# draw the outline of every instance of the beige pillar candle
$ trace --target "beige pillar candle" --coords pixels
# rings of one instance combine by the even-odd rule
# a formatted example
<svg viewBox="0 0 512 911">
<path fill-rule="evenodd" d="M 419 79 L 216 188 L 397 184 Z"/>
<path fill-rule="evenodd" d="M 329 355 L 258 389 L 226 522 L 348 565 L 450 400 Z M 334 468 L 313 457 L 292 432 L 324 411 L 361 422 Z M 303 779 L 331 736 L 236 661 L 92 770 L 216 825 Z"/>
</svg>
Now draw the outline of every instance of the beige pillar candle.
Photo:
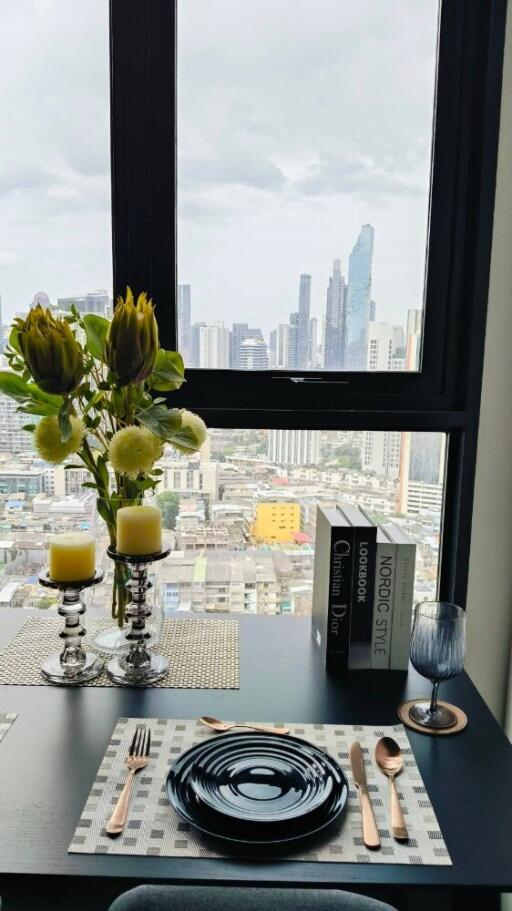
<svg viewBox="0 0 512 911">
<path fill-rule="evenodd" d="M 162 547 L 162 515 L 161 510 L 154 506 L 144 505 L 122 507 L 117 511 L 117 542 L 116 546 L 119 553 L 131 556 L 141 556 L 159 552 Z"/>
<path fill-rule="evenodd" d="M 49 543 L 49 575 L 51 580 L 58 582 L 75 582 L 89 580 L 95 575 L 95 541 L 93 536 L 85 532 L 67 532 L 51 537 Z"/>
</svg>

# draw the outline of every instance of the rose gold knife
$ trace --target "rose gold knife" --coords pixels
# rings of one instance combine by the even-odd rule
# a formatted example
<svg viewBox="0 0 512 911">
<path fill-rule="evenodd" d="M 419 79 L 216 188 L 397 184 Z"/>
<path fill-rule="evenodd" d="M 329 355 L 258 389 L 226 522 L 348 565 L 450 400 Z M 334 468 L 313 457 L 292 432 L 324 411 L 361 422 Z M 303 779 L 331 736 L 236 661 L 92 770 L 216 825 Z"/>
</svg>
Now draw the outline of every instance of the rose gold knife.
<svg viewBox="0 0 512 911">
<path fill-rule="evenodd" d="M 353 777 L 359 793 L 362 820 L 363 840 L 365 845 L 369 848 L 376 849 L 380 847 L 380 840 L 371 803 L 369 797 L 364 760 L 360 743 L 356 741 L 352 745 L 350 749 L 350 757 Z"/>
</svg>

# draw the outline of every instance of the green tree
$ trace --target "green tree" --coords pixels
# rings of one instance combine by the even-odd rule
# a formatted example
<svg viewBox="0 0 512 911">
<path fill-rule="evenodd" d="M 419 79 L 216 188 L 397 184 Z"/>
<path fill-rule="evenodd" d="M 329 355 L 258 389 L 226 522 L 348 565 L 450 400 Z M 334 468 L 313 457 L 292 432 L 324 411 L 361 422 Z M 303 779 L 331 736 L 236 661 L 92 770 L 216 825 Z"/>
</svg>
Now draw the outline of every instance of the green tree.
<svg viewBox="0 0 512 911">
<path fill-rule="evenodd" d="M 163 524 L 165 528 L 174 529 L 176 519 L 179 509 L 179 497 L 177 493 L 172 491 L 168 491 L 162 493 L 157 496 L 156 501 L 158 506 L 162 511 Z"/>
</svg>

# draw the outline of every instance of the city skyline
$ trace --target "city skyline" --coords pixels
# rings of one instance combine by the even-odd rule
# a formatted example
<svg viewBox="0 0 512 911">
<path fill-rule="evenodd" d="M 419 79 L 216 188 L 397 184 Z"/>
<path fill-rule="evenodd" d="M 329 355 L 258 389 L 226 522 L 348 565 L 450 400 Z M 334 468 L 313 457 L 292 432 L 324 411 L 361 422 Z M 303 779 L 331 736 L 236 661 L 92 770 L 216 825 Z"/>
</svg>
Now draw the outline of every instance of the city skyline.
<svg viewBox="0 0 512 911">
<path fill-rule="evenodd" d="M 311 316 L 311 297 L 312 275 L 300 273 L 296 308 L 289 313 L 288 322 L 279 322 L 267 332 L 260 326 L 250 326 L 248 322 L 234 322 L 231 329 L 222 320 L 196 321 L 192 285 L 179 285 L 177 293 L 178 345 L 189 367 L 211 369 L 226 369 L 355 370 L 397 371 L 418 369 L 421 347 L 422 318 L 420 310 L 409 309 L 401 324 L 380 321 L 378 304 L 373 298 L 372 288 L 375 229 L 370 223 L 362 225 L 347 258 L 347 281 L 342 271 L 341 259 L 334 259 L 326 289 L 324 308 L 319 316 Z"/>
</svg>

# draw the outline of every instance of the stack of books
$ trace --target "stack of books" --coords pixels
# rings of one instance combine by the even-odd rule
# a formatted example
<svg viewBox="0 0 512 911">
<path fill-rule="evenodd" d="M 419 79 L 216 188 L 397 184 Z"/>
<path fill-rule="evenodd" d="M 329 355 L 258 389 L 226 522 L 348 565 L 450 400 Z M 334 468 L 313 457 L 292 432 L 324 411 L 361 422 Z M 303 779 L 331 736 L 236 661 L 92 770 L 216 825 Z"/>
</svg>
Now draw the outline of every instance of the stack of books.
<svg viewBox="0 0 512 911">
<path fill-rule="evenodd" d="M 312 624 L 312 633 L 329 670 L 344 672 L 348 669 L 383 669 L 406 670 L 408 666 L 413 601 L 416 545 L 400 527 L 389 521 L 377 527 L 361 507 L 342 504 L 334 508 L 317 507 Z"/>
</svg>

